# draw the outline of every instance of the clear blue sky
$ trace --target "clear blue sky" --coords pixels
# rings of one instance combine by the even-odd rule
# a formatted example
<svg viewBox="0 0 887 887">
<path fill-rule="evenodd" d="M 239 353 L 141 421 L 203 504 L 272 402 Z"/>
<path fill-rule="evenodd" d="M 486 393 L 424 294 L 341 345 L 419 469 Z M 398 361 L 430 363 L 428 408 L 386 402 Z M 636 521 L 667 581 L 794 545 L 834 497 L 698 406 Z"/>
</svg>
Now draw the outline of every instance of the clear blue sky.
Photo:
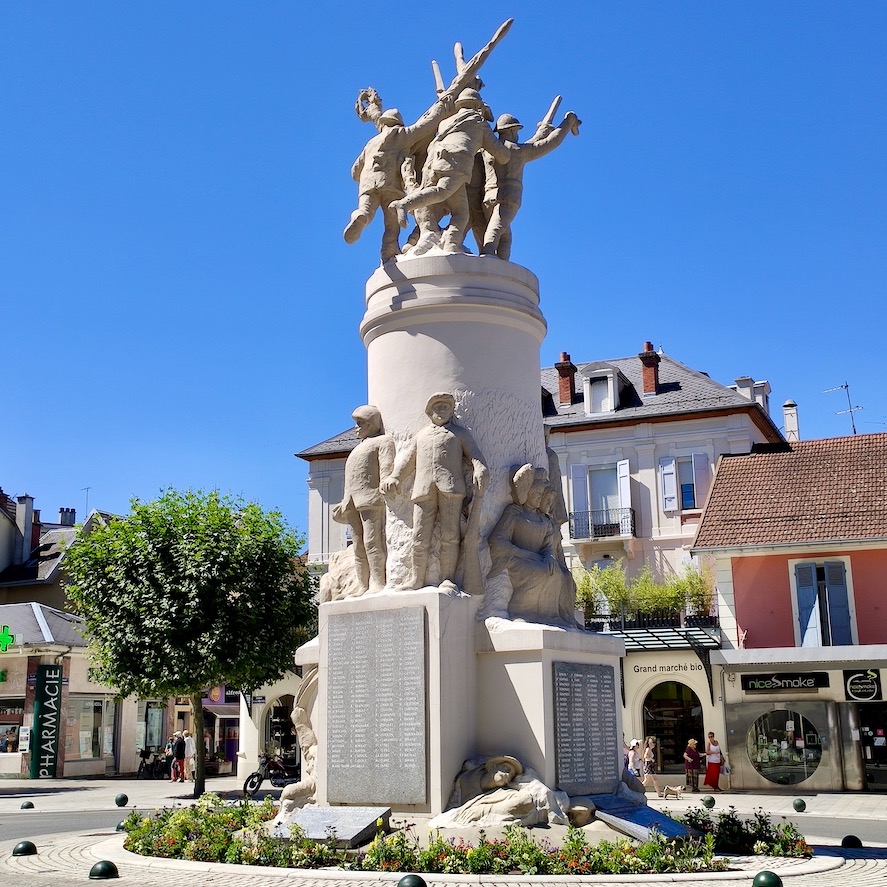
<svg viewBox="0 0 887 887">
<path fill-rule="evenodd" d="M 532 128 L 557 92 L 583 120 L 582 134 L 527 169 L 524 206 L 516 222 L 513 258 L 539 275 L 549 331 L 541 361 L 550 366 L 564 349 L 576 362 L 635 354 L 646 340 L 727 385 L 742 374 L 770 380 L 778 425 L 784 399 L 798 400 L 803 438 L 849 434 L 845 394 L 821 391 L 849 381 L 860 432 L 887 431 L 884 376 L 887 261 L 887 3 L 878 2 L 549 2 L 407 4 L 384 2 L 75 2 L 0 3 L 0 322 L 4 351 L 4 431 L 0 445 L 0 485 L 11 494 L 30 492 L 50 518 L 60 506 L 95 507 L 125 513 L 130 497 L 153 498 L 164 486 L 220 488 L 280 509 L 295 527 L 306 530 L 306 465 L 292 454 L 349 426 L 351 410 L 366 398 L 365 352 L 358 335 L 365 281 L 378 262 L 380 219 L 350 248 L 340 236 L 357 197 L 349 166 L 374 131 L 352 111 L 358 89 L 371 84 L 411 122 L 433 101 L 432 57 L 451 78 L 454 41 L 473 54 L 508 15 L 516 24 L 484 68 L 485 97 L 495 113 L 513 112 Z"/>
</svg>

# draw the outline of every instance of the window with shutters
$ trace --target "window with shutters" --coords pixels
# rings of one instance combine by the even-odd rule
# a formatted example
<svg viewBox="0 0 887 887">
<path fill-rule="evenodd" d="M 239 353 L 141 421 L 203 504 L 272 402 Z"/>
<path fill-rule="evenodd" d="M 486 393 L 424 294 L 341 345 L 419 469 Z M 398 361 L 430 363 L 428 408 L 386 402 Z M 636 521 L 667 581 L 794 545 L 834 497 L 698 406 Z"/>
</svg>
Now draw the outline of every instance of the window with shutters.
<svg viewBox="0 0 887 887">
<path fill-rule="evenodd" d="M 635 536 L 634 513 L 631 504 L 629 460 L 621 460 L 615 464 L 597 465 L 575 464 L 570 467 L 571 490 L 570 534 L 572 539 L 588 539 L 618 536 Z"/>
<path fill-rule="evenodd" d="M 666 512 L 693 510 L 701 509 L 705 502 L 711 480 L 710 463 L 707 453 L 697 453 L 691 455 L 676 457 L 672 456 L 659 458 L 659 474 L 662 509 Z"/>
<path fill-rule="evenodd" d="M 813 647 L 851 645 L 856 642 L 855 616 L 849 579 L 849 557 L 821 562 L 805 561 L 789 561 L 796 640 L 800 647 Z"/>
</svg>

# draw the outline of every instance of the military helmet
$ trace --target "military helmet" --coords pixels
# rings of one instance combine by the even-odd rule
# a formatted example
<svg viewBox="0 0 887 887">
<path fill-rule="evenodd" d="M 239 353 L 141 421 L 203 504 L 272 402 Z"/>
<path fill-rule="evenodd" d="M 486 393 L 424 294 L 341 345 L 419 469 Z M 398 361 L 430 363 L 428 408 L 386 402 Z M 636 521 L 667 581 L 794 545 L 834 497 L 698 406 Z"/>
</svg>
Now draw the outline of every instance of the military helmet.
<svg viewBox="0 0 887 887">
<path fill-rule="evenodd" d="M 522 125 L 516 117 L 510 114 L 502 114 L 497 118 L 495 129 L 498 132 L 508 129 L 523 129 Z"/>
<path fill-rule="evenodd" d="M 457 106 L 466 105 L 479 109 L 483 108 L 484 104 L 483 100 L 477 90 L 470 88 L 466 88 L 461 91 L 458 96 L 455 103 Z"/>
<path fill-rule="evenodd" d="M 377 122 L 382 123 L 396 125 L 403 125 L 403 120 L 402 116 L 397 108 L 389 108 L 381 113 Z"/>
</svg>

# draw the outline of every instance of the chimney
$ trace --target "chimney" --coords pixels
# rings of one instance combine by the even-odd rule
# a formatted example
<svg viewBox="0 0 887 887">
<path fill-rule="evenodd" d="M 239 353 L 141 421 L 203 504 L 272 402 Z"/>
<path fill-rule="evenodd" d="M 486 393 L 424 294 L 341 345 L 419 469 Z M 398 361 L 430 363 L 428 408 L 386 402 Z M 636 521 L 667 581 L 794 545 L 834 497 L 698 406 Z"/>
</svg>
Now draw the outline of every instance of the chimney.
<svg viewBox="0 0 887 887">
<path fill-rule="evenodd" d="M 72 527 L 75 525 L 76 519 L 76 508 L 71 508 L 61 507 L 59 511 L 58 523 L 63 526 Z"/>
<path fill-rule="evenodd" d="M 646 341 L 644 344 L 644 349 L 638 356 L 643 366 L 642 376 L 644 396 L 657 394 L 659 386 L 659 364 L 661 359 L 659 354 L 654 351 L 652 342 Z"/>
<path fill-rule="evenodd" d="M 799 441 L 799 427 L 797 403 L 792 400 L 788 400 L 783 404 L 784 424 L 784 433 L 786 441 L 790 443 Z"/>
<path fill-rule="evenodd" d="M 737 392 L 742 396 L 749 401 L 754 401 L 754 380 L 749 376 L 744 376 L 735 378 L 735 387 Z"/>
<path fill-rule="evenodd" d="M 561 352 L 561 361 L 555 364 L 555 368 L 558 372 L 559 376 L 558 388 L 559 392 L 559 403 L 562 405 L 568 405 L 573 403 L 575 396 L 575 374 L 577 370 L 576 366 L 571 362 L 570 355 L 565 352 Z"/>
<path fill-rule="evenodd" d="M 13 557 L 13 564 L 21 564 L 26 562 L 30 556 L 33 526 L 33 505 L 34 499 L 30 495 L 24 494 L 17 497 L 16 522 L 18 536 Z"/>
</svg>

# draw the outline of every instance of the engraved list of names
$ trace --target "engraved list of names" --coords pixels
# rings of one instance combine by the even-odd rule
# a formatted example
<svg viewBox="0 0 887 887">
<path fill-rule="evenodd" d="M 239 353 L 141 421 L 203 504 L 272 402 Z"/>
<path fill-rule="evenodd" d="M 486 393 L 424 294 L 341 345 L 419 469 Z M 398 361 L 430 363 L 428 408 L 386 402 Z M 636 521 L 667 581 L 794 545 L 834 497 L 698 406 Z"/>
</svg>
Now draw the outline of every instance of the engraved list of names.
<svg viewBox="0 0 887 887">
<path fill-rule="evenodd" d="M 557 787 L 572 795 L 611 791 L 619 777 L 621 754 L 617 745 L 617 721 L 614 670 L 611 666 L 556 661 L 553 665 L 556 768 Z"/>
<path fill-rule="evenodd" d="M 332 803 L 366 804 L 421 803 L 426 802 L 426 753 L 425 612 L 423 607 L 330 615 L 328 622 L 327 753 L 328 800 Z"/>
</svg>

